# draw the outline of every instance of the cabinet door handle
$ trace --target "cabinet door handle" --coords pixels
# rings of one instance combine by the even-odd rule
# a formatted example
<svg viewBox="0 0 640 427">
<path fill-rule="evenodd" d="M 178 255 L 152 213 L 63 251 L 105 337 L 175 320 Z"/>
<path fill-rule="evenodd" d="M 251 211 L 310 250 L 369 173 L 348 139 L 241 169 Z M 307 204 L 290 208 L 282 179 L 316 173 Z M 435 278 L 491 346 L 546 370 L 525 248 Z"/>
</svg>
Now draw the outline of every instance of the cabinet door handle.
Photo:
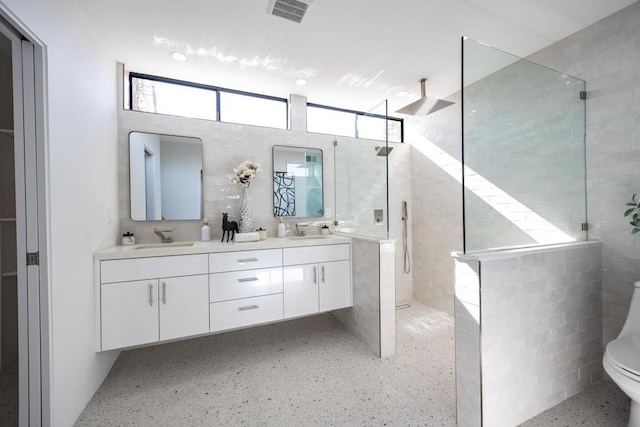
<svg viewBox="0 0 640 427">
<path fill-rule="evenodd" d="M 246 282 L 260 281 L 258 277 L 251 277 L 249 278 L 238 278 L 237 281 L 241 283 Z"/>
<path fill-rule="evenodd" d="M 149 305 L 152 306 L 153 306 L 153 284 L 149 283 L 148 287 L 149 291 Z"/>
<path fill-rule="evenodd" d="M 248 305 L 250 306 L 246 306 L 238 307 L 238 311 L 243 311 L 257 309 L 260 307 L 257 305 Z"/>
<path fill-rule="evenodd" d="M 258 259 L 256 258 L 246 258 L 242 259 L 237 259 L 237 262 L 240 263 L 257 262 L 258 262 Z"/>
<path fill-rule="evenodd" d="M 325 267 L 323 264 L 321 267 L 321 280 L 323 284 L 325 281 Z"/>
<path fill-rule="evenodd" d="M 315 265 L 313 268 L 313 283 L 316 284 L 317 284 L 317 268 Z"/>
<path fill-rule="evenodd" d="M 162 282 L 162 288 L 163 300 L 163 304 L 167 305 L 166 304 L 167 298 L 167 294 L 166 287 L 167 289 L 166 282 Z"/>
</svg>

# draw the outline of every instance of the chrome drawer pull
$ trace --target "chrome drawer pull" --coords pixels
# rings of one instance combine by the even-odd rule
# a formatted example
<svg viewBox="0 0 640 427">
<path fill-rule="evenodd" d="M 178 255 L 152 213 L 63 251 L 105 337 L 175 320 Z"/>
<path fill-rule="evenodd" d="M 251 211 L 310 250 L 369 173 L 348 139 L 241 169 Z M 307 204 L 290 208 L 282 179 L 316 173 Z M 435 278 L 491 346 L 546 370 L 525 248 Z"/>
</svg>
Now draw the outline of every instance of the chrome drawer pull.
<svg viewBox="0 0 640 427">
<path fill-rule="evenodd" d="M 325 267 L 323 264 L 321 267 L 321 277 L 322 283 L 325 283 Z"/>
<path fill-rule="evenodd" d="M 149 305 L 152 306 L 153 306 L 153 284 L 150 283 L 148 286 L 149 286 Z"/>
<path fill-rule="evenodd" d="M 243 311 L 257 309 L 260 307 L 257 305 L 250 305 L 248 306 L 238 307 L 238 311 Z"/>
<path fill-rule="evenodd" d="M 237 262 L 240 263 L 257 262 L 258 262 L 258 259 L 256 258 L 246 258 L 242 259 L 237 259 Z"/>
<path fill-rule="evenodd" d="M 316 284 L 317 284 L 317 268 L 315 265 L 313 268 L 313 283 Z"/>
<path fill-rule="evenodd" d="M 244 282 L 260 281 L 258 277 L 251 277 L 249 278 L 238 278 L 237 281 L 241 283 Z"/>
</svg>

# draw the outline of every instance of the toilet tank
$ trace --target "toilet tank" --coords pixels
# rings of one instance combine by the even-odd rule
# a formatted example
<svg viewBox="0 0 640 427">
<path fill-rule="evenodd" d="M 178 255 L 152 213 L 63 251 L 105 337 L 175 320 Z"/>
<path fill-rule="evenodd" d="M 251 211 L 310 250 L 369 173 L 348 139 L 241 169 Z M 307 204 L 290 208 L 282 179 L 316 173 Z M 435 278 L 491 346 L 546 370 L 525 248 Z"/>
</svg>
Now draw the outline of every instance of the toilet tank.
<svg viewBox="0 0 640 427">
<path fill-rule="evenodd" d="M 631 302 L 627 316 L 623 327 L 619 335 L 619 337 L 631 335 L 640 335 L 640 281 L 634 282 L 634 288 Z"/>
</svg>

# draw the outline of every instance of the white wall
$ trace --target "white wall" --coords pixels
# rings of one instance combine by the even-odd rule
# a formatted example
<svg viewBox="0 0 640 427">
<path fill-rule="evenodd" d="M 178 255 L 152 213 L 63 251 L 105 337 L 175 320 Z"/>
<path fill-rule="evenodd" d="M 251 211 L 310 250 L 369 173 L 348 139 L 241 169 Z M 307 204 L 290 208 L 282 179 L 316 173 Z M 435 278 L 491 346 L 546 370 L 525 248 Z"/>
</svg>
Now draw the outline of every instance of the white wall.
<svg viewBox="0 0 640 427">
<path fill-rule="evenodd" d="M 48 195 L 50 283 L 52 386 L 52 426 L 71 426 L 111 368 L 117 354 L 95 352 L 95 338 L 92 252 L 96 250 L 114 244 L 118 226 L 117 214 L 116 135 L 115 81 L 114 77 L 115 59 L 104 51 L 82 13 L 73 1 L 4 0 L 5 6 L 34 34 L 46 44 L 47 61 L 46 69 L 48 128 Z M 112 212 L 110 225 L 106 223 L 107 209 Z"/>
</svg>

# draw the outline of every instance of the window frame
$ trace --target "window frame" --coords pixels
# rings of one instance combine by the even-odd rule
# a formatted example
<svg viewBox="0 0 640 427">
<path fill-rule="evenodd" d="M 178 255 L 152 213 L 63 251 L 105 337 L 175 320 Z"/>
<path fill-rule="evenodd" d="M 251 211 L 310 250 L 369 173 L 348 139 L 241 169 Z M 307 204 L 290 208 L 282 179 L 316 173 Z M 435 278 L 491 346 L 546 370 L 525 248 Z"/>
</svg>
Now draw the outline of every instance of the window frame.
<svg viewBox="0 0 640 427">
<path fill-rule="evenodd" d="M 128 105 L 128 109 L 132 111 L 147 112 L 149 111 L 134 110 L 133 105 L 133 80 L 134 78 L 194 88 L 199 89 L 207 90 L 215 92 L 216 104 L 216 117 L 215 121 L 223 123 L 233 123 L 231 122 L 225 122 L 220 120 L 222 107 L 220 93 L 222 92 L 234 94 L 280 102 L 285 103 L 285 130 L 289 130 L 289 100 L 285 98 L 244 91 L 216 86 L 182 80 L 159 76 L 135 72 L 128 72 L 128 81 L 129 85 L 128 90 L 129 94 Z M 279 127 L 271 127 L 260 125 L 244 124 L 252 126 L 266 127 L 276 129 L 283 129 Z M 152 113 L 155 114 L 163 114 L 161 113 Z"/>
<path fill-rule="evenodd" d="M 329 106 L 321 104 L 307 102 L 307 108 L 310 107 L 317 108 L 346 113 L 353 114 L 356 116 L 363 116 L 384 119 L 389 120 L 400 123 L 400 142 L 392 141 L 387 142 L 400 143 L 404 143 L 404 119 L 396 117 L 382 115 L 380 114 L 374 114 L 356 110 L 354 110 L 338 107 Z M 358 135 L 357 118 L 354 122 L 354 136 L 357 140 L 359 137 Z M 309 132 L 312 133 L 323 133 L 321 132 Z M 387 130 L 388 132 L 388 125 Z"/>
</svg>

